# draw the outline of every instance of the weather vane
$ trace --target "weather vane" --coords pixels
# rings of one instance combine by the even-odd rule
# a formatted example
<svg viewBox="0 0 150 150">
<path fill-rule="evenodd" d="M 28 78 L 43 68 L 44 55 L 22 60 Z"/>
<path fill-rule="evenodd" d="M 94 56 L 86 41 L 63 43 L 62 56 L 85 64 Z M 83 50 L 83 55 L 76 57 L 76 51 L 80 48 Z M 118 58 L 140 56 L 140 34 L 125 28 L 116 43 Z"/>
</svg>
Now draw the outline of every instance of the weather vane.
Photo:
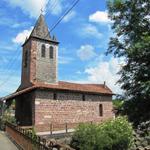
<svg viewBox="0 0 150 150">
<path fill-rule="evenodd" d="M 41 7 L 40 11 L 41 9 L 41 14 L 45 13 L 44 12 L 43 7 Z"/>
</svg>

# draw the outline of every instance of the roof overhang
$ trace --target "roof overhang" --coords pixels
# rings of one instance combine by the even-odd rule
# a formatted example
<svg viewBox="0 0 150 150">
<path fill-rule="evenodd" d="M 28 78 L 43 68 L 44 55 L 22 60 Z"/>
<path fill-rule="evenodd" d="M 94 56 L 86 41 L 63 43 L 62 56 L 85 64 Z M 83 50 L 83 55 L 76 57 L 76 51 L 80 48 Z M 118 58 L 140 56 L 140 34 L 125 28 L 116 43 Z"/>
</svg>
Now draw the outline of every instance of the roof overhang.
<svg viewBox="0 0 150 150">
<path fill-rule="evenodd" d="M 47 87 L 35 86 L 31 86 L 33 87 L 26 88 L 22 90 L 16 92 L 2 98 L 3 102 L 5 100 L 10 100 L 14 99 L 19 96 L 23 94 L 29 93 L 30 92 L 34 90 L 43 90 L 56 91 L 71 92 L 78 93 L 91 94 L 95 95 L 108 96 L 112 96 L 116 94 L 110 93 L 104 93 L 96 92 L 84 91 L 78 90 L 66 89 L 62 89 L 50 87 L 49 88 Z"/>
</svg>

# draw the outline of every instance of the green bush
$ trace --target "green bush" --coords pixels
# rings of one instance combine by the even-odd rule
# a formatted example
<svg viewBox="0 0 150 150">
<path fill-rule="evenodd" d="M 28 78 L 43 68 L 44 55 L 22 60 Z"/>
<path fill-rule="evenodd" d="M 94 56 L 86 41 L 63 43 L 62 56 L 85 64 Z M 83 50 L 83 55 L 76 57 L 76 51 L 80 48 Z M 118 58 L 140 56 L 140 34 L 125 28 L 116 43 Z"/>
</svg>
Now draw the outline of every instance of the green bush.
<svg viewBox="0 0 150 150">
<path fill-rule="evenodd" d="M 14 115 L 12 115 L 11 110 L 11 109 L 6 107 L 6 105 L 4 105 L 2 109 L 3 109 L 3 113 L 1 117 L 0 115 L 0 130 L 4 130 L 5 128 L 5 123 L 8 122 L 15 124 L 16 124 L 16 120 Z"/>
<path fill-rule="evenodd" d="M 71 146 L 77 150 L 125 150 L 129 149 L 132 144 L 133 138 L 133 134 L 132 126 L 130 125 L 125 117 L 119 117 L 117 118 L 97 125 L 95 124 L 81 124 L 76 130 L 74 134 L 71 142 Z"/>
<path fill-rule="evenodd" d="M 97 130 L 97 125 L 93 124 L 92 125 L 90 124 L 80 124 L 76 130 L 75 134 L 74 134 L 71 142 L 71 146 L 77 150 L 81 149 L 82 150 L 91 150 L 93 149 L 93 145 L 97 144 L 96 143 L 96 135 L 95 137 Z"/>
</svg>

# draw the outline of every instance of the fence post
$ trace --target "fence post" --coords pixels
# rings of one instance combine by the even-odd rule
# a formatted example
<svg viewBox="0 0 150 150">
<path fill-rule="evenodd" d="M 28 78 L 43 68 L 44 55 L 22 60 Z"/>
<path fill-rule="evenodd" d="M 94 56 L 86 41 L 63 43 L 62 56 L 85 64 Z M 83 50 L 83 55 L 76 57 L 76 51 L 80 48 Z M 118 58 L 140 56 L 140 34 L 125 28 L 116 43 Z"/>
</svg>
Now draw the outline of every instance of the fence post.
<svg viewBox="0 0 150 150">
<path fill-rule="evenodd" d="M 51 122 L 50 127 L 50 134 L 52 135 L 53 130 L 53 126 Z"/>
<path fill-rule="evenodd" d="M 68 124 L 66 122 L 65 127 L 66 129 L 66 133 L 68 133 Z"/>
</svg>

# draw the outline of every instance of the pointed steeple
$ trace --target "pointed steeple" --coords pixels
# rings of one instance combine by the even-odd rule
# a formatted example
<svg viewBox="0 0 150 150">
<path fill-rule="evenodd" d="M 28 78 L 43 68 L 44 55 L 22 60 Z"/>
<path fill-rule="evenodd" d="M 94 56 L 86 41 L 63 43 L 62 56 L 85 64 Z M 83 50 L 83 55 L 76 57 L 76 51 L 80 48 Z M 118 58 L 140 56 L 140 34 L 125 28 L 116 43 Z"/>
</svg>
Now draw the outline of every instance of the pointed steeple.
<svg viewBox="0 0 150 150">
<path fill-rule="evenodd" d="M 51 40 L 50 34 L 48 28 L 47 24 L 46 23 L 43 15 L 41 14 L 38 19 L 33 30 L 32 31 L 30 37 L 36 37 L 41 39 L 50 40 Z"/>
</svg>

